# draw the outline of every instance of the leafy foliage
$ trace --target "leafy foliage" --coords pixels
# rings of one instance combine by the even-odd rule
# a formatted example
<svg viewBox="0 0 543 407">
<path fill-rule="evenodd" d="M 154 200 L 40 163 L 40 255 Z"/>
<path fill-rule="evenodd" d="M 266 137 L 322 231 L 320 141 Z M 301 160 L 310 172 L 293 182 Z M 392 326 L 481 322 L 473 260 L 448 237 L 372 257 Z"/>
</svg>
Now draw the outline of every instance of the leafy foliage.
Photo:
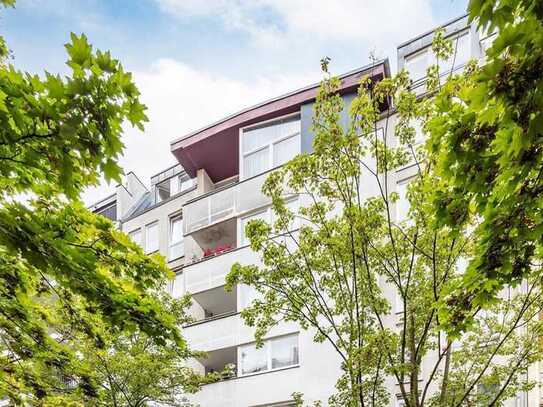
<svg viewBox="0 0 543 407">
<path fill-rule="evenodd" d="M 246 229 L 252 249 L 261 253 L 261 266 L 235 264 L 227 278 L 230 288 L 239 283 L 253 286 L 261 296 L 241 313 L 247 324 L 256 327 L 257 342 L 273 327 L 283 321 L 295 321 L 304 329 L 314 331 L 314 340 L 330 345 L 339 355 L 343 375 L 337 381 L 337 391 L 327 402 L 333 406 L 388 406 L 396 382 L 406 406 L 433 406 L 498 405 L 516 392 L 531 388 L 534 383 L 524 375 L 529 364 L 542 359 L 541 347 L 537 339 L 541 333 L 541 291 L 538 279 L 527 279 L 522 286 L 500 293 L 500 301 L 488 305 L 486 310 L 475 309 L 468 330 L 453 335 L 447 332 L 438 305 L 450 301 L 463 279 L 462 261 L 474 258 L 473 219 L 453 228 L 439 222 L 435 212 L 434 197 L 437 180 L 424 149 L 416 145 L 413 120 L 420 119 L 424 129 L 434 126 L 434 103 L 440 104 L 440 98 L 418 98 L 411 90 L 406 71 L 375 84 L 366 78 L 362 80 L 357 97 L 350 103 L 348 127 L 341 124 L 345 106 L 338 92 L 340 81 L 327 73 L 328 60 L 323 60 L 324 76 L 314 109 L 314 150 L 312 154 L 301 154 L 269 176 L 262 191 L 271 197 L 275 219 L 272 225 L 260 220 L 250 221 Z M 406 193 L 410 208 L 405 220 L 398 216 L 399 194 L 393 190 L 400 169 L 412 177 Z M 446 58 L 453 49 L 438 29 L 432 49 L 439 58 Z M 429 95 L 439 92 L 443 82 L 437 67 L 430 67 L 426 84 Z M 393 117 L 389 109 L 381 120 L 383 102 L 394 99 L 397 112 Z M 284 203 L 297 195 L 300 207 L 294 210 Z M 446 87 L 464 80 L 451 74 Z M 296 394 L 296 403 L 302 405 L 301 395 Z M 467 69 L 468 74 L 475 68 L 470 64 Z"/>
<path fill-rule="evenodd" d="M 436 176 L 435 204 L 439 220 L 454 228 L 461 228 L 475 218 L 477 225 L 474 235 L 476 244 L 475 255 L 456 294 L 448 303 L 448 318 L 453 329 L 461 331 L 470 321 L 470 316 L 474 309 L 485 307 L 494 300 L 500 289 L 509 284 L 517 285 L 525 278 L 531 278 L 541 270 L 539 263 L 542 255 L 543 219 L 542 181 L 543 161 L 543 7 L 540 1 L 524 0 L 471 0 L 469 6 L 470 18 L 483 33 L 496 34 L 492 46 L 487 50 L 485 64 L 449 83 L 437 94 L 427 129 L 431 137 L 429 146 Z"/>
<path fill-rule="evenodd" d="M 152 337 L 140 331 L 132 333 L 105 333 L 106 342 L 103 347 L 97 347 L 94 342 L 82 337 L 80 341 L 71 339 L 71 342 L 81 353 L 95 382 L 99 384 L 96 398 L 92 401 L 97 405 L 120 407 L 139 407 L 158 403 L 163 406 L 188 406 L 186 395 L 199 390 L 201 385 L 219 379 L 224 372 L 210 374 L 204 377 L 195 373 L 187 364 L 187 358 L 201 356 L 172 341 L 158 345 Z M 163 292 L 156 294 L 159 301 L 170 314 L 176 318 L 177 325 L 184 325 L 191 321 L 187 316 L 187 308 L 190 304 L 190 298 L 173 299 L 167 294 Z"/>
<path fill-rule="evenodd" d="M 178 352 L 182 358 L 188 352 L 177 326 L 177 319 L 150 291 L 157 291 L 170 274 L 161 256 L 148 257 L 107 219 L 89 212 L 78 199 L 79 193 L 88 186 L 97 184 L 101 173 L 109 180 L 120 180 L 122 173 L 117 161 L 123 149 L 122 126 L 125 120 L 141 129 L 147 119 L 132 77 L 108 52 L 95 51 L 84 36 L 72 34 L 70 43 L 66 45 L 70 75 L 65 77 L 46 73 L 40 76 L 19 71 L 8 62 L 9 53 L 2 38 L 0 73 L 0 292 L 0 398 L 8 397 L 17 404 L 55 405 L 72 401 L 82 403 L 97 398 L 99 381 L 71 338 L 83 338 L 98 349 L 108 349 L 110 336 L 137 335 L 144 337 L 163 352 Z M 13 0 L 2 0 L 3 5 L 13 5 Z"/>
</svg>

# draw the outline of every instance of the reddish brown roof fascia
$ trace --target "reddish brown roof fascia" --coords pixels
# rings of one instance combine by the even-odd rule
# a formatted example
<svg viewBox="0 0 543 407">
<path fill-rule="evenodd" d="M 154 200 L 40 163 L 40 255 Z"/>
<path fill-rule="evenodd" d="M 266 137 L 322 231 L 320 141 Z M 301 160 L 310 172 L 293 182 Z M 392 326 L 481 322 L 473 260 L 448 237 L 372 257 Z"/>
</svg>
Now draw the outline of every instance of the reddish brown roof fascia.
<svg viewBox="0 0 543 407">
<path fill-rule="evenodd" d="M 276 113 L 280 115 L 286 112 L 293 111 L 298 107 L 315 99 L 321 83 L 319 83 L 259 104 L 232 115 L 218 122 L 171 142 L 171 151 L 190 176 L 195 176 L 198 164 L 193 162 L 186 149 L 213 136 L 217 136 L 230 130 L 268 119 Z M 388 72 L 385 60 L 377 64 L 340 76 L 341 82 L 340 93 L 346 93 L 356 90 L 362 77 L 368 75 L 372 78 L 379 80 L 386 76 Z"/>
</svg>

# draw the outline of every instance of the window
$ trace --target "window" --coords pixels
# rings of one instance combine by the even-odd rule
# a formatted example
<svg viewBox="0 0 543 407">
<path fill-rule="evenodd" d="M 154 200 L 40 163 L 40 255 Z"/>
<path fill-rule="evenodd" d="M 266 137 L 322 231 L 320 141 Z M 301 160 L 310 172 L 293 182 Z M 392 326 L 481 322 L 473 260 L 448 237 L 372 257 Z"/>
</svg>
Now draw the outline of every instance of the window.
<svg viewBox="0 0 543 407">
<path fill-rule="evenodd" d="M 172 189 L 172 183 L 171 181 L 177 179 L 175 178 L 171 178 L 163 181 L 155 185 L 155 192 L 156 202 L 158 203 L 163 201 L 167 199 L 173 194 Z"/>
<path fill-rule="evenodd" d="M 159 243 L 158 222 L 154 223 L 146 226 L 146 253 L 151 253 L 157 251 L 159 248 Z"/>
<path fill-rule="evenodd" d="M 429 63 L 429 49 L 427 48 L 405 58 L 405 68 L 408 72 L 411 79 L 415 82 L 426 77 L 426 71 L 428 67 Z"/>
<path fill-rule="evenodd" d="M 240 289 L 240 300 L 239 309 L 241 310 L 251 305 L 254 300 L 261 298 L 261 296 L 259 292 L 254 288 L 250 286 L 244 285 L 240 285 L 238 289 Z"/>
<path fill-rule="evenodd" d="M 261 219 L 267 222 L 271 221 L 269 218 L 269 213 L 267 209 L 265 210 L 251 214 L 242 218 L 241 221 L 241 245 L 247 245 L 251 243 L 246 235 L 246 227 L 250 221 L 255 220 Z"/>
<path fill-rule="evenodd" d="M 244 375 L 283 368 L 299 364 L 298 334 L 279 337 L 264 341 L 263 346 L 257 349 L 255 344 L 245 345 L 239 348 L 241 371 L 241 375 Z"/>
<path fill-rule="evenodd" d="M 178 258 L 184 255 L 183 235 L 182 226 L 182 218 L 180 217 L 170 218 L 170 226 L 169 249 L 169 260 L 173 260 Z"/>
<path fill-rule="evenodd" d="M 186 176 L 176 176 L 172 177 L 160 182 L 155 185 L 155 194 L 157 203 L 161 202 L 167 199 L 176 194 L 187 190 L 194 186 L 194 179 L 189 178 L 185 175 Z"/>
<path fill-rule="evenodd" d="M 129 236 L 133 242 L 137 244 L 141 247 L 143 248 L 142 235 L 141 228 L 140 230 L 139 228 L 130 232 L 129 231 Z"/>
<path fill-rule="evenodd" d="M 273 160 L 274 166 L 278 166 L 287 162 L 299 153 L 300 147 L 300 138 L 296 136 L 292 136 L 273 144 L 273 153 L 274 155 Z"/>
<path fill-rule="evenodd" d="M 113 221 L 117 221 L 117 208 L 116 201 L 112 203 L 97 210 L 95 213 L 106 217 Z"/>
<path fill-rule="evenodd" d="M 413 119 L 410 123 L 410 124 L 413 128 L 415 132 L 414 141 L 414 145 L 416 145 L 420 144 L 424 142 L 426 137 L 423 130 L 422 123 L 420 119 Z"/>
<path fill-rule="evenodd" d="M 478 401 L 480 402 L 476 405 L 486 405 L 494 399 L 500 390 L 500 386 L 497 384 L 478 384 L 477 387 Z"/>
<path fill-rule="evenodd" d="M 396 203 L 396 221 L 401 222 L 407 220 L 409 215 L 410 204 L 407 196 L 409 180 L 408 180 L 397 183 L 397 192 L 399 196 L 398 200 Z"/>
<path fill-rule="evenodd" d="M 249 178 L 256 175 L 267 171 L 270 167 L 268 160 L 269 160 L 269 146 L 267 146 L 262 149 L 248 154 L 244 158 L 244 178 Z"/>
<path fill-rule="evenodd" d="M 492 46 L 495 39 L 497 35 L 497 33 L 493 33 L 480 40 L 480 47 L 483 60 L 486 61 L 486 53 L 488 49 Z"/>
<path fill-rule="evenodd" d="M 247 345 L 243 347 L 241 351 L 241 364 L 242 368 L 241 371 L 242 375 L 250 374 L 264 371 L 268 370 L 268 342 L 265 342 L 260 348 L 256 348 L 256 344 Z"/>
<path fill-rule="evenodd" d="M 298 340 L 297 336 L 287 336 L 279 338 L 270 341 L 271 349 L 271 368 L 274 369 L 290 366 L 298 364 Z"/>
<path fill-rule="evenodd" d="M 411 79 L 416 82 L 426 77 L 427 68 L 431 65 L 438 64 L 441 75 L 449 73 L 453 70 L 462 66 L 467 63 L 471 56 L 471 48 L 469 31 L 465 31 L 447 39 L 452 42 L 452 55 L 446 60 L 437 60 L 430 47 L 424 49 L 405 57 L 405 68 L 408 72 Z"/>
<path fill-rule="evenodd" d="M 180 191 L 182 192 L 187 190 L 191 188 L 195 185 L 194 179 L 190 178 L 181 178 L 180 181 Z"/>
<path fill-rule="evenodd" d="M 240 241 L 242 246 L 250 244 L 249 239 L 245 236 L 246 231 L 246 227 L 249 222 L 253 220 L 261 219 L 273 226 L 276 220 L 276 214 L 270 206 L 257 212 L 253 213 L 241 218 L 240 227 Z M 285 206 L 294 214 L 294 218 L 288 226 L 288 230 L 293 230 L 297 228 L 299 223 L 299 218 L 297 217 L 298 211 L 298 199 L 294 198 L 289 200 L 285 202 Z M 281 234 L 286 232 L 286 230 L 280 230 L 276 233 Z"/>
<path fill-rule="evenodd" d="M 300 120 L 299 116 L 294 116 L 243 130 L 241 136 L 241 160 L 242 178 L 246 179 L 264 172 L 270 169 L 281 165 L 288 161 L 300 152 Z"/>
<path fill-rule="evenodd" d="M 440 75 L 450 74 L 451 70 L 455 71 L 454 70 L 462 66 L 468 62 L 470 58 L 471 54 L 470 43 L 470 37 L 468 32 L 464 32 L 457 36 L 450 39 L 452 46 L 452 53 L 447 60 L 440 61 L 436 61 L 435 55 L 433 63 L 438 63 L 440 71 Z"/>
</svg>

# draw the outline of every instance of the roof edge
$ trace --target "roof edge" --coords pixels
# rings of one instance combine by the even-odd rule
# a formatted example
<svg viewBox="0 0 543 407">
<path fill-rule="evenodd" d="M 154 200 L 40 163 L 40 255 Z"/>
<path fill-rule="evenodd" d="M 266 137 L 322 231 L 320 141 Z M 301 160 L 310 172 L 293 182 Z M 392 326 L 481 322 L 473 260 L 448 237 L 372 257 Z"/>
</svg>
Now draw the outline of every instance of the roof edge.
<svg viewBox="0 0 543 407">
<path fill-rule="evenodd" d="M 264 101 L 241 110 L 227 116 L 221 119 L 189 133 L 181 137 L 175 139 L 170 142 L 170 146 L 171 150 L 174 150 L 174 146 L 178 143 L 213 127 L 226 122 L 240 115 L 274 102 L 276 102 L 297 94 L 320 86 L 321 82 L 320 81 L 309 85 Z M 359 68 L 347 72 L 336 76 L 340 79 L 343 79 L 347 77 L 368 71 L 382 65 L 384 68 L 385 75 L 390 75 L 390 70 L 388 58 L 384 58 L 379 60 L 378 60 Z"/>
</svg>

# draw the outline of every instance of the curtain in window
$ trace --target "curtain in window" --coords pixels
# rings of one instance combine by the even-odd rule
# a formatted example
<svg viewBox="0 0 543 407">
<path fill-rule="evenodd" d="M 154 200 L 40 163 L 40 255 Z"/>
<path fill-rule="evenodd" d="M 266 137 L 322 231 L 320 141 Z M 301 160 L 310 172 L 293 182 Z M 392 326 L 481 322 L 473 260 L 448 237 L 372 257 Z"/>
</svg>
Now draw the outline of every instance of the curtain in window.
<svg viewBox="0 0 543 407">
<path fill-rule="evenodd" d="M 279 137 L 278 134 L 278 125 L 268 125 L 268 126 L 256 128 L 251 130 L 244 131 L 242 141 L 242 152 L 245 153 L 256 149 L 262 146 L 269 144 Z"/>
</svg>

